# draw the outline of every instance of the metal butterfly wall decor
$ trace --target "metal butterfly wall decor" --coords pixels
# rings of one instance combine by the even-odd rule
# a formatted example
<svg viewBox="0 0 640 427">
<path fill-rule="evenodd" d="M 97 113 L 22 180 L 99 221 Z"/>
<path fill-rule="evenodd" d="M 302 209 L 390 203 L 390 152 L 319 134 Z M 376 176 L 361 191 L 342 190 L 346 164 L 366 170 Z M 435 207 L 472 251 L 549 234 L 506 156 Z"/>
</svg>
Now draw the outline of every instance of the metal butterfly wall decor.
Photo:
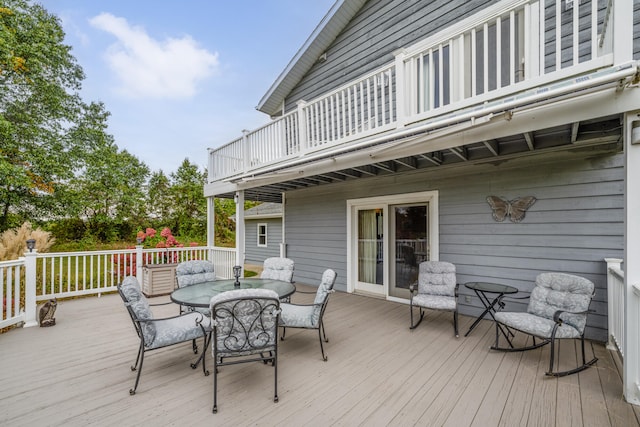
<svg viewBox="0 0 640 427">
<path fill-rule="evenodd" d="M 532 196 L 521 197 L 509 201 L 497 196 L 488 196 L 486 200 L 493 210 L 492 215 L 495 221 L 502 222 L 508 217 L 512 222 L 517 223 L 521 222 L 525 216 L 526 210 L 534 204 L 537 199 Z"/>
</svg>

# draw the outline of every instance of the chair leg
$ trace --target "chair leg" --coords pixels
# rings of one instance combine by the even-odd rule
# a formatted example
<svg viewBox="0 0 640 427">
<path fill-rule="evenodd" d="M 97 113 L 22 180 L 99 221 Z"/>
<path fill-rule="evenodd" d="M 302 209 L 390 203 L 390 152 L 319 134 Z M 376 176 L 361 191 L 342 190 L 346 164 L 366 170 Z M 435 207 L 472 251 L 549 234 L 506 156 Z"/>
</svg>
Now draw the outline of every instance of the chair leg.
<svg viewBox="0 0 640 427">
<path fill-rule="evenodd" d="M 323 322 L 321 320 L 320 327 L 322 330 L 323 337 L 325 342 L 328 343 L 329 341 L 326 335 L 326 330 L 325 330 Z"/>
<path fill-rule="evenodd" d="M 273 355 L 274 379 L 274 402 L 278 402 L 277 385 L 277 349 L 274 355 Z"/>
<path fill-rule="evenodd" d="M 198 347 L 196 341 L 196 339 L 193 339 L 192 341 L 192 345 L 193 353 L 196 354 L 198 353 Z"/>
<path fill-rule="evenodd" d="M 216 357 L 214 353 L 214 370 L 213 368 L 214 373 L 213 390 L 214 398 L 214 402 L 212 411 L 214 414 L 217 413 L 217 375 L 218 371 L 217 366 L 217 355 Z"/>
<path fill-rule="evenodd" d="M 140 360 L 141 353 L 143 352 L 143 343 L 141 340 L 141 344 L 139 347 L 137 355 L 135 362 L 135 364 L 130 367 L 131 371 L 135 371 L 138 369 L 138 365 Z"/>
<path fill-rule="evenodd" d="M 135 383 L 133 388 L 129 390 L 130 395 L 134 395 L 136 392 L 140 377 L 143 365 L 144 357 L 144 350 L 142 342 L 141 343 L 141 352 L 140 357 L 139 364 L 137 367 L 137 374 Z"/>
<path fill-rule="evenodd" d="M 458 313 L 457 308 L 454 312 L 453 317 L 454 315 L 454 329 L 456 338 L 460 337 L 459 336 L 458 327 Z"/>
<path fill-rule="evenodd" d="M 413 320 L 413 306 L 414 305 L 410 304 L 410 316 L 411 324 L 410 328 L 411 330 L 416 328 L 421 322 L 423 319 L 424 315 L 424 311 L 422 307 L 419 307 L 420 317 L 418 321 L 414 325 Z"/>
<path fill-rule="evenodd" d="M 282 327 L 282 331 L 281 340 L 284 340 L 285 339 L 286 329 L 285 327 Z"/>
<path fill-rule="evenodd" d="M 318 331 L 320 344 L 322 355 L 323 361 L 327 362 L 327 357 L 324 352 L 322 336 L 321 333 L 320 328 L 318 328 Z"/>
</svg>

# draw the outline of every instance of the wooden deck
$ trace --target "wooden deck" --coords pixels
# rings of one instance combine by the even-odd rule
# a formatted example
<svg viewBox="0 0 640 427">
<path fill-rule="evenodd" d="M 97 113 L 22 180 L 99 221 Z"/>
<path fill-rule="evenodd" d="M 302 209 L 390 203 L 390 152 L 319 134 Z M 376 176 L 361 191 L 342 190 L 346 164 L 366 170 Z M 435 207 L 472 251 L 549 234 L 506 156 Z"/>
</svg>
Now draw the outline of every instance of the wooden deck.
<svg viewBox="0 0 640 427">
<path fill-rule="evenodd" d="M 289 330 L 280 348 L 278 389 L 280 401 L 273 404 L 273 368 L 259 363 L 223 367 L 219 375 L 219 414 L 211 414 L 213 377 L 188 367 L 194 356 L 188 344 L 147 353 L 137 395 L 128 395 L 136 375 L 128 369 L 135 357 L 139 341 L 118 295 L 59 302 L 56 327 L 16 329 L 0 335 L 0 425 L 13 426 L 55 425 L 203 425 L 210 422 L 220 425 L 324 425 L 535 426 L 639 426 L 640 408 L 626 404 L 621 397 L 622 386 L 618 368 L 611 355 L 601 343 L 588 343 L 588 353 L 600 357 L 596 366 L 578 374 L 558 379 L 543 376 L 548 363 L 548 347 L 523 353 L 500 353 L 489 350 L 494 334 L 491 322 L 482 321 L 469 337 L 454 338 L 450 313 L 428 312 L 423 323 L 414 332 L 408 329 L 408 306 L 346 293 L 332 294 L 325 320 L 330 341 L 326 346 L 329 362 L 322 362 L 316 331 Z M 573 345 L 561 346 L 563 361 L 575 360 Z M 461 315 L 461 332 L 466 331 L 473 319 Z M 178 310 L 174 305 L 161 308 L 173 316 Z M 306 300 L 294 294 L 294 301 Z M 161 296 L 152 302 L 169 300 Z"/>
</svg>

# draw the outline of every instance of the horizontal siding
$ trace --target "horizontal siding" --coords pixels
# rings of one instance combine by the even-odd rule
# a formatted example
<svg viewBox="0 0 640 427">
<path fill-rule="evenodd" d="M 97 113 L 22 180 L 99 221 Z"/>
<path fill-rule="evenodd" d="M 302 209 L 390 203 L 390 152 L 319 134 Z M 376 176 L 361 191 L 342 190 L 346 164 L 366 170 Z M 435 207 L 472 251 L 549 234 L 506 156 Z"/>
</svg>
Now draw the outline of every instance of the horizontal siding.
<svg viewBox="0 0 640 427">
<path fill-rule="evenodd" d="M 265 259 L 269 257 L 278 257 L 280 254 L 280 244 L 282 241 L 282 223 L 281 219 L 270 219 L 252 220 L 245 220 L 246 229 L 245 232 L 245 262 L 257 264 L 262 264 Z M 257 230 L 258 224 L 267 223 L 267 247 L 262 247 L 257 246 Z"/>
<path fill-rule="evenodd" d="M 497 2 L 497 0 L 440 0 L 436 1 L 378 0 L 369 0 L 335 40 L 327 51 L 327 62 L 315 64 L 286 100 L 286 111 L 294 109 L 298 100 L 312 100 L 385 64 L 390 64 L 394 60 L 393 52 L 402 47 L 406 47 L 439 31 L 443 28 L 469 16 L 484 8 Z"/>
<path fill-rule="evenodd" d="M 590 317 L 587 332 L 591 339 L 606 340 L 606 270 L 605 257 L 623 257 L 624 211 L 623 154 L 594 152 L 590 154 L 567 153 L 541 156 L 505 162 L 495 165 L 482 164 L 439 171 L 420 171 L 392 176 L 368 178 L 287 193 L 286 217 L 288 254 L 296 262 L 296 281 L 312 284 L 317 282 L 324 268 L 334 268 L 338 273 L 336 288 L 346 290 L 347 239 L 346 230 L 346 199 L 433 190 L 439 191 L 440 259 L 456 263 L 459 283 L 482 280 L 511 284 L 528 295 L 538 274 L 545 271 L 557 271 L 580 275 L 595 282 L 597 289 L 592 308 L 598 312 Z M 497 195 L 508 199 L 532 195 L 538 199 L 521 223 L 495 222 L 485 198 L 489 195 Z M 479 314 L 481 305 L 472 291 L 462 287 L 460 302 L 462 314 Z M 512 302 L 509 307 L 524 310 L 524 304 Z M 471 304 L 464 303 L 467 295 L 471 297 Z"/>
</svg>

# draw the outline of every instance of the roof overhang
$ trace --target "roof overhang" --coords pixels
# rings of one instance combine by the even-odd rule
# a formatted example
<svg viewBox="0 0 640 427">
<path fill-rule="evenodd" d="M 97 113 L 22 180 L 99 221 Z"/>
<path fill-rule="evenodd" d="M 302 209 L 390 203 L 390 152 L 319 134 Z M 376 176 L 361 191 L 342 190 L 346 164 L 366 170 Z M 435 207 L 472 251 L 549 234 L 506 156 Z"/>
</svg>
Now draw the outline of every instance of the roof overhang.
<svg viewBox="0 0 640 427">
<path fill-rule="evenodd" d="M 271 116 L 280 115 L 283 102 L 289 94 L 318 60 L 358 11 L 366 2 L 366 0 L 337 0 L 315 29 L 278 77 L 257 105 L 256 109 Z"/>
</svg>

